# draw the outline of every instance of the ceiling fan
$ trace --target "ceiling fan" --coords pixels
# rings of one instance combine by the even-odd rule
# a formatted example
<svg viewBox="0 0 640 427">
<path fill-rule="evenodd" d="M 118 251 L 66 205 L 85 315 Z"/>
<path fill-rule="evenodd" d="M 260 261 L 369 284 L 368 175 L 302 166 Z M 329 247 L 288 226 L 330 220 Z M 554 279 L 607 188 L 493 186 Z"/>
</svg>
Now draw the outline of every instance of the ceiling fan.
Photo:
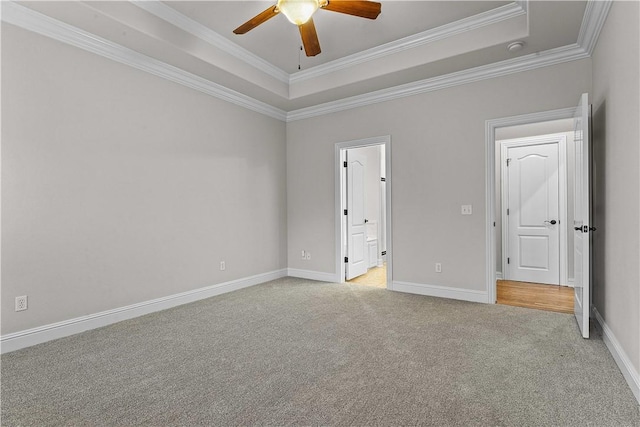
<svg viewBox="0 0 640 427">
<path fill-rule="evenodd" d="M 305 50 L 306 56 L 315 56 L 321 52 L 320 46 L 312 16 L 319 8 L 331 11 L 375 20 L 381 12 L 381 3 L 363 0 L 278 0 L 276 5 L 270 7 L 246 22 L 234 30 L 234 34 L 244 34 L 282 12 L 290 22 L 298 26 Z"/>
</svg>

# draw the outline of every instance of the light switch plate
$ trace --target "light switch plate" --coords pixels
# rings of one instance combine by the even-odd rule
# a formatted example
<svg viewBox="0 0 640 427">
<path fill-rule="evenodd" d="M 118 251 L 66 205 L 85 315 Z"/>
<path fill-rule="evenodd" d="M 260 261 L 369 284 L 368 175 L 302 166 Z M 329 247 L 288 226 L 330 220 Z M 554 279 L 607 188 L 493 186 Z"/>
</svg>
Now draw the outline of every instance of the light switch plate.
<svg viewBox="0 0 640 427">
<path fill-rule="evenodd" d="M 472 213 L 472 205 L 462 205 L 461 208 L 461 214 L 464 215 L 471 215 Z"/>
</svg>

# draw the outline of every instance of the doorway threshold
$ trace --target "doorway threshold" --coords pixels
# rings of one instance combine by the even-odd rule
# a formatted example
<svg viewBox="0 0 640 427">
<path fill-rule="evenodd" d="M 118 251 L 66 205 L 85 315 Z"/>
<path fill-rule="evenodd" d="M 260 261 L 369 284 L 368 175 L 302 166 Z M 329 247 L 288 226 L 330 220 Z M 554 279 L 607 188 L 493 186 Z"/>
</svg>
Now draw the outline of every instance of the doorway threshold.
<svg viewBox="0 0 640 427">
<path fill-rule="evenodd" d="M 563 286 L 504 280 L 497 280 L 497 303 L 499 304 L 515 306 L 570 314 L 574 314 L 574 288 Z"/>
</svg>

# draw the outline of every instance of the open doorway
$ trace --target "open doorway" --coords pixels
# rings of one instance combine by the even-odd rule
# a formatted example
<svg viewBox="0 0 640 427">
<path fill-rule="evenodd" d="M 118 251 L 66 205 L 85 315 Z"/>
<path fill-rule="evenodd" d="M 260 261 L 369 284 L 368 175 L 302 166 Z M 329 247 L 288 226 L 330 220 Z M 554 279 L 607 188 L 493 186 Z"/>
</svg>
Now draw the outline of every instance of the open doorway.
<svg viewBox="0 0 640 427">
<path fill-rule="evenodd" d="M 391 289 L 390 200 L 390 137 L 379 137 L 336 144 L 336 192 L 338 212 L 336 216 L 337 230 L 336 238 L 339 243 L 337 266 L 337 271 L 341 282 Z"/>
<path fill-rule="evenodd" d="M 498 128 L 495 133 L 496 186 L 495 190 L 496 298 L 497 303 L 573 314 L 573 227 L 569 226 L 573 218 L 573 188 L 574 142 L 573 119 L 562 119 Z"/>
<path fill-rule="evenodd" d="M 497 226 L 499 222 L 497 215 L 501 208 L 501 199 L 497 194 L 499 163 L 497 159 L 497 141 L 510 138 L 501 133 L 512 127 L 527 125 L 536 126 L 545 126 L 550 122 L 572 119 L 573 143 L 573 172 L 568 174 L 568 184 L 573 179 L 573 185 L 566 186 L 573 189 L 573 214 L 568 214 L 567 226 L 569 234 L 573 230 L 573 313 L 583 338 L 589 338 L 589 326 L 591 305 L 592 267 L 593 254 L 591 241 L 596 228 L 592 225 L 595 219 L 592 200 L 592 188 L 593 170 L 591 148 L 591 106 L 588 93 L 583 93 L 579 98 L 577 106 L 555 110 L 487 120 L 485 128 L 486 164 L 486 215 L 487 219 L 486 226 L 486 279 L 489 303 L 497 303 L 497 280 L 504 271 L 497 271 L 499 264 L 497 233 L 502 228 Z M 544 134 L 550 131 L 543 131 L 538 134 Z M 566 258 L 571 259 L 568 253 Z"/>
</svg>

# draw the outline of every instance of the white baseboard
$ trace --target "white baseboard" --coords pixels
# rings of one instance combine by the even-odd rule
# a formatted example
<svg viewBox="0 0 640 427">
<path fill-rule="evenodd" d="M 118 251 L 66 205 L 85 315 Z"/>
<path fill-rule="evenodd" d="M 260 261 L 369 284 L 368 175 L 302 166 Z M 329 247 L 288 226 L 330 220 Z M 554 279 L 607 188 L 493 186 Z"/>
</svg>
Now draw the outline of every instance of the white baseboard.
<svg viewBox="0 0 640 427">
<path fill-rule="evenodd" d="M 636 370 L 615 336 L 595 307 L 593 305 L 592 311 L 603 334 L 603 341 L 609 350 L 622 373 L 635 397 L 640 405 L 640 376 Z"/>
<path fill-rule="evenodd" d="M 115 323 L 181 305 L 237 290 L 287 276 L 287 268 L 274 271 L 201 288 L 139 303 L 42 326 L 5 335 L 0 337 L 0 353 L 6 353 L 20 349 Z"/>
<path fill-rule="evenodd" d="M 486 303 L 488 302 L 488 295 L 486 291 L 479 291 L 433 285 L 394 281 L 392 290 L 396 291 L 416 294 L 467 301 L 473 302 Z"/>
<path fill-rule="evenodd" d="M 333 273 L 320 272 L 309 270 L 298 269 L 288 268 L 288 276 L 293 277 L 301 278 L 325 282 L 330 282 L 334 283 L 339 282 L 337 275 Z"/>
<path fill-rule="evenodd" d="M 496 275 L 496 280 L 502 280 L 503 278 L 503 273 L 501 272 L 497 272 L 495 273 Z"/>
</svg>

